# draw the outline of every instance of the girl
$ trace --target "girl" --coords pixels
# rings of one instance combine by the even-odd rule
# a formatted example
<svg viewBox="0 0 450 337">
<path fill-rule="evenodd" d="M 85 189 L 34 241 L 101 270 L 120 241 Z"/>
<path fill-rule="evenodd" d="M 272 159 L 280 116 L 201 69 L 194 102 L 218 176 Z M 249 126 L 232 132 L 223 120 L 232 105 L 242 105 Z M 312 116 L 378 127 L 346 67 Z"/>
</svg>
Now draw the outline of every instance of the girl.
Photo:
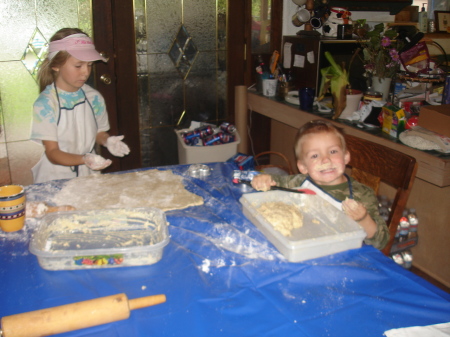
<svg viewBox="0 0 450 337">
<path fill-rule="evenodd" d="M 104 100 L 100 93 L 85 83 L 90 76 L 93 62 L 98 60 L 107 61 L 96 50 L 92 41 L 87 35 L 77 28 L 63 28 L 54 34 L 50 40 L 48 56 L 37 73 L 41 92 L 34 104 L 33 113 L 32 139 L 43 144 L 45 151 L 38 163 L 32 168 L 34 183 L 44 182 L 50 180 L 71 178 L 79 176 L 85 176 L 105 168 L 111 164 L 111 160 L 96 155 L 94 149 L 95 143 L 105 146 L 113 156 L 122 157 L 129 153 L 129 147 L 121 141 L 125 136 L 108 136 L 109 126 L 108 117 Z"/>
</svg>

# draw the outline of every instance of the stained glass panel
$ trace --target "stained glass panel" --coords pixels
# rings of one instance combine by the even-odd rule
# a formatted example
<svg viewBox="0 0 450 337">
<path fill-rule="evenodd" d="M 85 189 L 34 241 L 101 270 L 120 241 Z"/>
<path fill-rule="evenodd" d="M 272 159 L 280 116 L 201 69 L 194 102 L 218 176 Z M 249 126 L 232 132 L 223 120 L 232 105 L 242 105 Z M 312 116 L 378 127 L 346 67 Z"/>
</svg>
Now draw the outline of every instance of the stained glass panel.
<svg viewBox="0 0 450 337">
<path fill-rule="evenodd" d="M 37 74 L 39 67 L 42 62 L 46 52 L 48 48 L 48 44 L 47 42 L 38 29 L 36 29 L 27 47 L 21 60 L 34 79 L 37 80 Z"/>
</svg>

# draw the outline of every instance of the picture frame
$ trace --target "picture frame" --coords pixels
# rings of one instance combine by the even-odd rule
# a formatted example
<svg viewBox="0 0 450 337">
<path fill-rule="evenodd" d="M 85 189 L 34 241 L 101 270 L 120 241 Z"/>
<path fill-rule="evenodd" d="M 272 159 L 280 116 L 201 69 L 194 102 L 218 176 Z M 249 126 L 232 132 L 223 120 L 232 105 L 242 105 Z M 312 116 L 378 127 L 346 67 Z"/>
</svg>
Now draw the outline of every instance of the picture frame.
<svg viewBox="0 0 450 337">
<path fill-rule="evenodd" d="M 449 32 L 450 34 L 450 11 L 434 11 L 435 17 L 436 28 L 436 32 Z"/>
</svg>

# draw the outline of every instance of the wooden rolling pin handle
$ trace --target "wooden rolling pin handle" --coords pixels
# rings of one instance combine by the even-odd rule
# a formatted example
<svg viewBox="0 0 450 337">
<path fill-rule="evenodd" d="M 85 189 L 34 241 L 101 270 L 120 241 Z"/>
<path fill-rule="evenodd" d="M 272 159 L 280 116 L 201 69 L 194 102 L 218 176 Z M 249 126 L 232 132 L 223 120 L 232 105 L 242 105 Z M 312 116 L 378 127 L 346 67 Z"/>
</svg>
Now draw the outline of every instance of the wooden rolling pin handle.
<svg viewBox="0 0 450 337">
<path fill-rule="evenodd" d="M 139 309 L 159 304 L 166 302 L 166 296 L 163 294 L 159 294 L 161 295 L 156 295 L 144 297 L 128 300 L 129 309 L 132 310 Z"/>
<path fill-rule="evenodd" d="M 1 320 L 2 337 L 26 337 L 47 336 L 80 329 L 99 325 L 109 323 L 120 320 L 127 319 L 130 315 L 130 310 L 142 308 L 153 305 L 163 303 L 166 299 L 165 295 L 157 295 L 129 300 L 125 294 L 119 294 L 50 308 L 3 317 Z"/>
</svg>

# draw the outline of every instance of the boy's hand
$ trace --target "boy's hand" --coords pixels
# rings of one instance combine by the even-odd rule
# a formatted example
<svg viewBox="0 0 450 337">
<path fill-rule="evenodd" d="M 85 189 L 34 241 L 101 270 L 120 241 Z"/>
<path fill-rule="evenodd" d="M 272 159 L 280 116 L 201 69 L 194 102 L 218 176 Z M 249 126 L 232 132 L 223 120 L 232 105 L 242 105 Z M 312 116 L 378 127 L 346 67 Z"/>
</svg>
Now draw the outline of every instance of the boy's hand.
<svg viewBox="0 0 450 337">
<path fill-rule="evenodd" d="M 276 182 L 273 181 L 270 175 L 266 174 L 262 174 L 255 176 L 252 180 L 251 184 L 253 188 L 259 191 L 266 191 L 270 190 L 270 187 L 276 185 Z"/>
<path fill-rule="evenodd" d="M 352 199 L 347 198 L 342 202 L 342 206 L 345 213 L 356 222 L 362 221 L 363 219 L 367 217 L 368 214 L 366 208 L 360 203 Z"/>
</svg>

